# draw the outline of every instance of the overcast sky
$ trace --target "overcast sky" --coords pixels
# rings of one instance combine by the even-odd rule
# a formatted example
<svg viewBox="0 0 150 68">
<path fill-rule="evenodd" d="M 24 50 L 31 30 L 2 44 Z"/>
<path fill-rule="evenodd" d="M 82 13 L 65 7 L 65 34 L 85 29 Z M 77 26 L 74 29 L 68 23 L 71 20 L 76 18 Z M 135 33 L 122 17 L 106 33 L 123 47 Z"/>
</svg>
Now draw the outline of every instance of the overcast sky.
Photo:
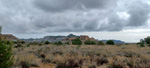
<svg viewBox="0 0 150 68">
<path fill-rule="evenodd" d="M 20 38 L 28 38 L 33 37 L 31 38 L 36 38 L 42 37 L 48 35 L 66 35 L 70 33 L 73 33 L 79 35 L 88 35 L 97 39 L 117 39 L 122 40 L 128 42 L 136 42 L 140 39 L 150 35 L 150 0 L 0 0 L 0 24 L 3 28 L 3 32 L 1 32 L 7 34 L 5 33 L 13 34 L 16 36 Z"/>
</svg>

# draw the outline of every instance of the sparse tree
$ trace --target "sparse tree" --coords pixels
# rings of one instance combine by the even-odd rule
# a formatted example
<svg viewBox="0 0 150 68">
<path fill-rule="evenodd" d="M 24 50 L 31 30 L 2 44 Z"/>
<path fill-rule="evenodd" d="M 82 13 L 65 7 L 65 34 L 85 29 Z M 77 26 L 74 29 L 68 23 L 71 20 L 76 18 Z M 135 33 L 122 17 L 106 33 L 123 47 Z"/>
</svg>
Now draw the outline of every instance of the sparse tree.
<svg viewBox="0 0 150 68">
<path fill-rule="evenodd" d="M 146 44 L 150 45 L 150 36 L 146 38 L 143 40 L 147 43 Z"/>
<path fill-rule="evenodd" d="M 53 43 L 56 45 L 62 45 L 64 44 L 60 41 L 58 42 Z"/>
<path fill-rule="evenodd" d="M 145 42 L 142 38 L 140 41 L 140 47 L 145 47 Z"/>
<path fill-rule="evenodd" d="M 86 45 L 91 45 L 91 41 L 89 40 L 88 40 L 83 43 Z"/>
<path fill-rule="evenodd" d="M 50 44 L 50 42 L 48 41 L 46 41 L 45 44 Z"/>
<path fill-rule="evenodd" d="M 83 43 L 86 45 L 96 45 L 96 43 L 97 42 L 88 40 Z"/>
<path fill-rule="evenodd" d="M 10 68 L 10 67 L 12 63 L 13 58 L 12 54 L 13 56 L 12 49 L 12 44 L 7 44 L 7 41 L 3 40 L 2 39 L 0 35 L 0 68 Z M 0 29 L 1 31 L 1 27 Z"/>
<path fill-rule="evenodd" d="M 82 41 L 78 38 L 73 40 L 72 39 L 72 44 L 75 45 L 82 45 Z"/>
<path fill-rule="evenodd" d="M 91 41 L 91 45 L 96 45 L 97 43 L 95 41 Z"/>
<path fill-rule="evenodd" d="M 106 44 L 111 45 L 115 45 L 114 41 L 112 40 L 108 40 L 106 43 Z"/>
<path fill-rule="evenodd" d="M 22 44 L 25 44 L 25 41 L 21 41 Z"/>
<path fill-rule="evenodd" d="M 99 45 L 104 45 L 104 42 L 103 41 L 99 41 L 98 44 Z"/>
</svg>

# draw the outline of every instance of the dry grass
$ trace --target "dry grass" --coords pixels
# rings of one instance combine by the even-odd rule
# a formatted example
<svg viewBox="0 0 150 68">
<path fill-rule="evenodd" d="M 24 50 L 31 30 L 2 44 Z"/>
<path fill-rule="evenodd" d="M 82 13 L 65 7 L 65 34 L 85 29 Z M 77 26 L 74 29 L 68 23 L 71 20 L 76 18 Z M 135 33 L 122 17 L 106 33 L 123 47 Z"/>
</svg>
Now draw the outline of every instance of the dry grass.
<svg viewBox="0 0 150 68">
<path fill-rule="evenodd" d="M 50 66 L 55 65 L 52 67 L 61 68 L 71 68 L 75 67 L 90 68 L 94 67 L 99 68 L 117 68 L 115 67 L 122 68 L 146 68 L 150 67 L 150 47 L 140 47 L 137 45 L 133 44 L 117 46 L 113 45 L 98 46 L 96 45 L 84 45 L 79 48 L 75 45 L 65 46 L 45 45 L 40 46 L 36 45 L 30 45 L 30 47 L 26 47 L 26 44 L 24 44 L 23 47 L 13 49 L 15 56 L 14 65 L 15 67 L 20 66 L 21 66 L 21 62 L 26 62 L 30 64 L 36 63 L 35 64 L 31 66 L 34 67 L 34 65 L 40 66 L 39 67 L 41 68 L 45 66 Z M 41 55 L 43 55 L 46 57 L 41 57 Z M 51 64 L 53 65 L 48 65 Z M 44 67 L 47 68 L 49 67 Z"/>
</svg>

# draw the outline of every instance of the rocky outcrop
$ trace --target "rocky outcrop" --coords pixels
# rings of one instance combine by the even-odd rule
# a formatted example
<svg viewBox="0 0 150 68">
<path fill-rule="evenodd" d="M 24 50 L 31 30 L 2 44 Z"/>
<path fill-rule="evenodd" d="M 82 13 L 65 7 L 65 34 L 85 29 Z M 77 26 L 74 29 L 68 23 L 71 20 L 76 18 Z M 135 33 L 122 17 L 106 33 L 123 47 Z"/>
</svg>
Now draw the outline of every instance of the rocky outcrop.
<svg viewBox="0 0 150 68">
<path fill-rule="evenodd" d="M 11 34 L 1 34 L 1 36 L 2 40 L 15 41 L 19 41 L 21 40 Z"/>
</svg>

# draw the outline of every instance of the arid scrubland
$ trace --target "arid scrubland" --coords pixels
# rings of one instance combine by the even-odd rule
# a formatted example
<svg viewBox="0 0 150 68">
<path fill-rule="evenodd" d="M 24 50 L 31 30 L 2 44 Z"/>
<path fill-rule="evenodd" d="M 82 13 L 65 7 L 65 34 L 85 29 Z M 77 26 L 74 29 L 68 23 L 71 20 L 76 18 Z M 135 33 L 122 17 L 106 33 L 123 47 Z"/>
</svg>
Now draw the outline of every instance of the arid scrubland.
<svg viewBox="0 0 150 68">
<path fill-rule="evenodd" d="M 135 44 L 131 44 L 125 45 L 126 44 L 107 45 L 103 46 L 97 45 L 83 45 L 79 46 L 75 45 L 63 45 L 59 46 L 50 44 L 47 45 L 43 44 L 39 45 L 35 45 L 21 44 L 21 46 L 17 47 L 16 48 L 17 44 L 15 44 L 13 49 L 14 57 L 13 64 L 12 68 L 149 68 L 150 66 L 150 47 L 146 46 L 147 47 L 140 47 L 140 46 Z"/>
</svg>

